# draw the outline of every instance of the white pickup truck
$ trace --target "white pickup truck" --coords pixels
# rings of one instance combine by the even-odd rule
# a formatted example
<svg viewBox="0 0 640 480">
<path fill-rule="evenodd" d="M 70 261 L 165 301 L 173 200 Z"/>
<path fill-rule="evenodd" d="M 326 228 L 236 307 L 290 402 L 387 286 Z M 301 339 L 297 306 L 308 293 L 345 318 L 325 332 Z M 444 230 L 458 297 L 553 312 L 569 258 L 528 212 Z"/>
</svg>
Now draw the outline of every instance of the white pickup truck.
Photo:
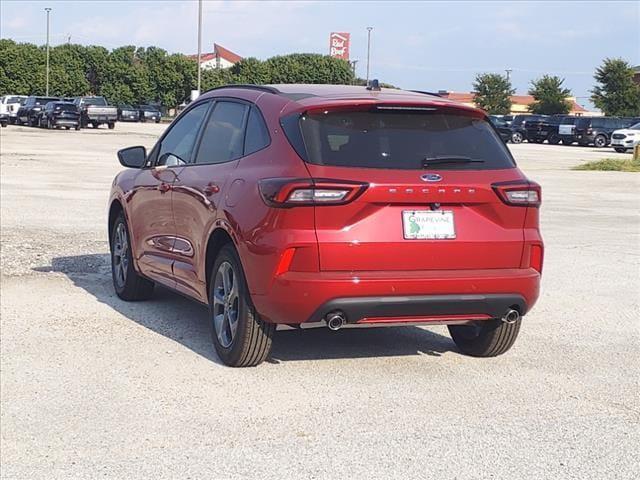
<svg viewBox="0 0 640 480">
<path fill-rule="evenodd" d="M 90 125 L 94 128 L 98 128 L 102 124 L 107 124 L 109 129 L 113 129 L 117 120 L 118 110 L 116 106 L 109 106 L 105 98 L 100 96 L 95 96 L 91 97 L 77 97 L 74 102 L 80 113 L 80 122 L 81 128 L 85 128 Z"/>
<path fill-rule="evenodd" d="M 14 124 L 17 116 L 17 112 L 21 105 L 27 97 L 22 95 L 6 95 L 1 97 L 0 98 L 0 124 L 4 127 L 9 123 Z"/>
</svg>

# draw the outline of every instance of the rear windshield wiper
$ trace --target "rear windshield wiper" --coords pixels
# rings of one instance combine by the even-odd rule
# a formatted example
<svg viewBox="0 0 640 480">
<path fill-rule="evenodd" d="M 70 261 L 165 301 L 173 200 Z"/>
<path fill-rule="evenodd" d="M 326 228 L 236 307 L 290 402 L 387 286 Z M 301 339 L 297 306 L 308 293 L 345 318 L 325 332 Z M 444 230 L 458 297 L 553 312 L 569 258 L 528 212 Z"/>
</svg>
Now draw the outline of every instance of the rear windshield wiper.
<svg viewBox="0 0 640 480">
<path fill-rule="evenodd" d="M 440 164 L 459 163 L 484 163 L 484 160 L 478 159 L 473 159 L 469 157 L 461 156 L 439 156 L 437 157 L 427 157 L 423 159 L 422 164 L 423 168 L 427 168 L 432 165 Z"/>
</svg>

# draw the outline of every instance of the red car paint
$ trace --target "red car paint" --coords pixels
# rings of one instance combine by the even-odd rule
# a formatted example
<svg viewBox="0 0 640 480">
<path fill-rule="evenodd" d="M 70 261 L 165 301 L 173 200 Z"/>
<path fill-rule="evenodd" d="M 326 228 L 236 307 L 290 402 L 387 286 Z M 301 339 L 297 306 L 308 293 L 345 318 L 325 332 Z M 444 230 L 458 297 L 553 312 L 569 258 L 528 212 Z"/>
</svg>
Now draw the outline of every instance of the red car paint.
<svg viewBox="0 0 640 480">
<path fill-rule="evenodd" d="M 276 86 L 284 95 L 253 88 L 225 88 L 208 92 L 194 103 L 224 99 L 242 100 L 258 107 L 269 131 L 270 144 L 255 153 L 221 164 L 192 164 L 160 168 L 149 167 L 122 171 L 114 181 L 110 199 L 110 220 L 122 209 L 130 229 L 134 266 L 141 275 L 207 304 L 209 275 L 218 242 L 232 240 L 241 260 L 253 304 L 261 317 L 269 322 L 292 325 L 318 320 L 322 306 L 336 299 L 359 298 L 401 299 L 416 295 L 468 295 L 517 294 L 523 298 L 522 315 L 532 308 L 538 297 L 544 247 L 538 225 L 538 206 L 509 206 L 503 192 L 510 185 L 535 187 L 516 166 L 497 170 L 455 170 L 433 167 L 423 170 L 361 168 L 316 165 L 302 160 L 283 130 L 282 119 L 293 114 L 386 105 L 440 109 L 485 119 L 482 111 L 432 96 L 402 91 L 368 91 L 364 87 L 308 86 Z M 295 179 L 303 185 L 348 182 L 357 192 L 349 203 L 338 205 L 302 205 L 284 208 L 265 200 L 263 189 L 272 188 L 271 179 Z M 431 204 L 455 213 L 456 239 L 439 240 L 404 240 L 402 228 L 402 210 L 428 210 Z M 363 316 L 348 321 L 367 323 L 401 323 L 408 322 L 452 323 L 496 317 L 485 311 L 461 311 L 451 304 L 446 311 L 394 312 Z M 427 184 L 420 178 L 425 171 L 441 174 L 442 181 Z M 309 93 L 298 98 L 288 93 Z"/>
</svg>

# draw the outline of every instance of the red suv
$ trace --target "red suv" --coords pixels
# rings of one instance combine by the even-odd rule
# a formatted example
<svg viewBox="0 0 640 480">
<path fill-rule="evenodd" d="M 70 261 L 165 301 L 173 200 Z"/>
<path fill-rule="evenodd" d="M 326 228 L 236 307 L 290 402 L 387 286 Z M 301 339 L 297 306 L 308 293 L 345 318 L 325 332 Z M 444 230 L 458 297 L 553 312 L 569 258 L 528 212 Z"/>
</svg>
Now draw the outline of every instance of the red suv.
<svg viewBox="0 0 640 480">
<path fill-rule="evenodd" d="M 540 186 L 525 177 L 483 112 L 430 94 L 388 89 L 324 85 L 237 85 L 213 89 L 196 100 L 172 123 L 148 155 L 141 145 L 118 151 L 119 161 L 127 168 L 114 179 L 110 200 L 109 227 L 114 288 L 122 300 L 149 299 L 156 282 L 209 306 L 213 341 L 220 358 L 231 367 L 257 365 L 268 357 L 277 323 L 299 327 L 325 325 L 335 331 L 344 326 L 419 325 L 446 324 L 460 351 L 475 356 L 494 356 L 506 352 L 515 341 L 522 319 L 538 298 L 543 259 L 543 244 L 539 229 Z"/>
</svg>

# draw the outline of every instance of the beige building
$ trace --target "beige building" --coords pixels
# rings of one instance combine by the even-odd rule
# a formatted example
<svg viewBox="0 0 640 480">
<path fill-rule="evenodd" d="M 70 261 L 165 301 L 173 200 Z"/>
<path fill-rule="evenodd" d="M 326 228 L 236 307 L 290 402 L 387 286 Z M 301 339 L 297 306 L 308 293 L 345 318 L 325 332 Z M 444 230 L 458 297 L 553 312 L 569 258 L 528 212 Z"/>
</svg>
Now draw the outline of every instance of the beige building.
<svg viewBox="0 0 640 480">
<path fill-rule="evenodd" d="M 514 115 L 519 114 L 526 114 L 530 113 L 528 109 L 530 105 L 535 101 L 532 95 L 512 95 L 511 97 L 512 105 L 510 113 Z M 473 93 L 439 91 L 438 94 L 445 98 L 471 106 L 475 106 Z M 575 97 L 567 97 L 567 99 L 571 104 L 570 114 L 578 116 L 590 116 L 601 115 L 600 113 L 590 111 L 578 104 Z"/>
</svg>

